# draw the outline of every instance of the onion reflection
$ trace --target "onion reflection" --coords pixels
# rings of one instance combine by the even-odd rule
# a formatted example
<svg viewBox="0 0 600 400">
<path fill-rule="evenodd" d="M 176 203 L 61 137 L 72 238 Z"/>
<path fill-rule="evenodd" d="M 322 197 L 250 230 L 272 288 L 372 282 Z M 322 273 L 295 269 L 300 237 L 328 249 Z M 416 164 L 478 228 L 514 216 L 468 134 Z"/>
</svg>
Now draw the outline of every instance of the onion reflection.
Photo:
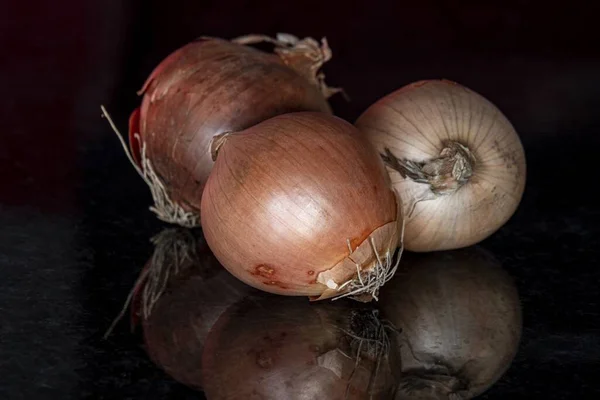
<svg viewBox="0 0 600 400">
<path fill-rule="evenodd" d="M 203 357 L 203 373 L 206 396 L 210 400 L 257 399 L 297 400 L 320 399 L 390 399 L 393 382 L 387 358 L 389 348 L 384 326 L 380 323 L 376 312 L 370 308 L 350 300 L 322 303 L 310 303 L 304 299 L 263 295 L 255 298 L 248 298 L 236 304 L 223 314 L 208 336 Z"/>
<path fill-rule="evenodd" d="M 394 278 L 382 289 L 380 300 L 381 314 L 399 330 L 391 336 L 392 354 L 397 380 L 396 399 L 469 399 L 482 393 L 495 383 L 505 372 L 514 358 L 521 337 L 522 321 L 520 303 L 515 285 L 496 259 L 482 249 L 474 248 L 435 253 L 419 254 L 406 254 L 401 267 Z"/>
<path fill-rule="evenodd" d="M 202 238 L 188 230 L 177 228 L 166 230 L 154 238 L 155 246 L 154 255 L 145 268 L 145 278 L 137 293 L 134 303 L 134 317 L 141 319 L 146 350 L 152 360 L 176 380 L 195 389 L 202 389 L 201 364 L 203 347 L 210 329 L 224 311 L 233 303 L 256 290 L 239 281 L 223 268 L 209 250 Z"/>
</svg>

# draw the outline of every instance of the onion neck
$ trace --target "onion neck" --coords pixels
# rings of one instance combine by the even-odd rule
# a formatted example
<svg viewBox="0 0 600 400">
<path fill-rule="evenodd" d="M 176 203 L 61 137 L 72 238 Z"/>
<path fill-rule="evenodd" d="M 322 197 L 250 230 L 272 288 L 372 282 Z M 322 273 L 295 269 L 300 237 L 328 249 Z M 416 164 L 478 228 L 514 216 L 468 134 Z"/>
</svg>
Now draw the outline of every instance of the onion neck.
<svg viewBox="0 0 600 400">
<path fill-rule="evenodd" d="M 317 87 L 326 100 L 335 94 L 340 92 L 348 101 L 348 97 L 342 88 L 329 87 L 325 82 L 325 75 L 320 70 L 324 64 L 328 62 L 332 57 L 332 53 L 327 41 L 324 37 L 320 43 L 315 39 L 308 37 L 301 39 L 292 35 L 279 33 L 274 39 L 265 35 L 259 35 L 253 34 L 239 37 L 233 40 L 236 43 L 247 45 L 265 42 L 275 44 L 274 50 L 283 63 L 308 80 L 309 83 Z"/>
<path fill-rule="evenodd" d="M 394 156 L 388 148 L 384 149 L 386 153 L 382 155 L 384 162 L 391 168 L 399 172 L 403 178 L 409 178 L 416 182 L 421 183 L 428 184 L 432 192 L 437 195 L 447 195 L 455 192 L 468 182 L 472 175 L 476 161 L 474 156 L 468 147 L 454 141 L 449 141 L 444 143 L 444 147 L 441 151 L 439 156 L 424 162 L 417 162 L 409 160 L 402 160 Z"/>
<path fill-rule="evenodd" d="M 220 149 L 227 140 L 228 138 L 232 133 L 233 132 L 224 132 L 214 136 L 211 141 L 210 146 L 211 157 L 213 162 L 216 161 L 217 156 Z"/>
</svg>

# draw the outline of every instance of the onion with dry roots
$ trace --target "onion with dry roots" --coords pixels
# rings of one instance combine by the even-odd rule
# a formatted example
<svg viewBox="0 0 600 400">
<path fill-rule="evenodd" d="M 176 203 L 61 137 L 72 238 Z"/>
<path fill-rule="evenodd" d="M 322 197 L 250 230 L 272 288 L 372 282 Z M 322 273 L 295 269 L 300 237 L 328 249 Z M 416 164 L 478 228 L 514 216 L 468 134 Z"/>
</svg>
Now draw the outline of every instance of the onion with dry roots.
<svg viewBox="0 0 600 400">
<path fill-rule="evenodd" d="M 331 113 L 326 98 L 341 90 L 327 87 L 319 68 L 332 57 L 326 39 L 320 43 L 310 38 L 300 39 L 288 34 L 281 34 L 275 39 L 260 35 L 244 36 L 230 41 L 217 38 L 203 37 L 182 47 L 171 54 L 156 67 L 139 92 L 143 97 L 141 106 L 132 113 L 129 123 L 130 150 L 103 108 L 104 113 L 119 136 L 130 159 L 151 190 L 154 204 L 151 208 L 161 220 L 189 227 L 199 226 L 200 203 L 204 185 L 213 165 L 210 149 L 214 137 L 222 133 L 243 130 L 276 115 L 296 111 L 317 111 Z M 276 54 L 266 53 L 248 45 L 266 41 L 274 45 Z"/>
<path fill-rule="evenodd" d="M 258 291 L 244 284 L 227 272 L 218 262 L 208 249 L 203 239 L 182 228 L 165 230 L 153 238 L 156 247 L 153 256 L 142 273 L 133 298 L 132 314 L 135 320 L 141 320 L 146 351 L 152 360 L 168 374 L 176 380 L 195 389 L 202 389 L 201 370 L 202 352 L 206 338 L 210 330 L 219 317 L 228 307 L 246 296 Z"/>
<path fill-rule="evenodd" d="M 223 265 L 234 275 L 248 284 L 268 292 L 285 295 L 306 295 L 314 299 L 349 296 L 366 302 L 377 297 L 378 290 L 395 272 L 401 253 L 394 253 L 402 240 L 402 217 L 400 200 L 392 188 L 384 164 L 375 150 L 358 130 L 342 119 L 324 113 L 302 112 L 277 116 L 244 131 L 221 136 L 215 149 L 216 161 L 203 195 L 201 209 L 204 233 L 209 246 Z"/>
<path fill-rule="evenodd" d="M 355 302 L 344 302 L 311 304 L 295 298 L 269 296 L 265 294 L 258 298 L 247 298 L 234 305 L 221 316 L 211 331 L 206 341 L 203 357 L 203 377 L 205 393 L 209 400 L 236 400 L 240 399 L 287 400 L 325 399 L 330 400 L 389 399 L 392 395 L 393 381 L 387 355 L 389 350 L 386 329 L 380 322 L 373 310 Z"/>
<path fill-rule="evenodd" d="M 384 159 L 395 187 L 407 207 L 406 214 L 405 249 L 417 252 L 453 249 L 472 245 L 486 238 L 503 226 L 516 210 L 523 195 L 526 178 L 526 165 L 524 151 L 520 139 L 509 121 L 496 106 L 482 96 L 463 86 L 447 80 L 429 80 L 412 83 L 378 100 L 359 117 L 355 125 L 366 134 Z"/>
<path fill-rule="evenodd" d="M 381 316 L 393 325 L 399 333 L 390 335 L 392 365 L 402 367 L 396 371 L 398 383 L 396 400 L 414 399 L 449 400 L 470 399 L 484 392 L 496 382 L 508 369 L 517 351 L 522 329 L 522 316 L 520 302 L 514 282 L 490 254 L 477 247 L 445 252 L 422 254 L 411 253 L 404 258 L 403 267 L 381 292 Z"/>
</svg>

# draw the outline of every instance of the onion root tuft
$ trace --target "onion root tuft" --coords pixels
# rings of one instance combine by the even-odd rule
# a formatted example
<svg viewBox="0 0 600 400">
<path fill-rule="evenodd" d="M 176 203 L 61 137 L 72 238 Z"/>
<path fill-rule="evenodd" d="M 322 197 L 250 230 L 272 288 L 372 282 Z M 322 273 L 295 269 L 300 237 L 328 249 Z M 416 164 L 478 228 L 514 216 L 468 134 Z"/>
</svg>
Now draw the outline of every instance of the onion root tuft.
<svg viewBox="0 0 600 400">
<path fill-rule="evenodd" d="M 149 208 L 159 219 L 165 222 L 179 225 L 186 228 L 198 227 L 200 225 L 198 213 L 189 212 L 185 210 L 171 199 L 162 180 L 154 170 L 150 161 L 146 155 L 146 146 L 137 132 L 134 136 L 141 144 L 141 167 L 135 162 L 129 150 L 124 138 L 109 115 L 104 106 L 101 106 L 102 113 L 119 139 L 126 154 L 130 162 L 150 189 L 152 197 L 154 201 L 154 205 Z"/>
</svg>

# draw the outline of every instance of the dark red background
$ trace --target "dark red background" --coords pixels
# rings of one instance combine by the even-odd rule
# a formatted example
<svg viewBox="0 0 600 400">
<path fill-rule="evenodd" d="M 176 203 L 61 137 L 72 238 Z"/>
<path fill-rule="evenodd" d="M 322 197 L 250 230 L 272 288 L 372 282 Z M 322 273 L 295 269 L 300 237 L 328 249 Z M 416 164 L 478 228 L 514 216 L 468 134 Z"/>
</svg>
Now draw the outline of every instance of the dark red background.
<svg viewBox="0 0 600 400">
<path fill-rule="evenodd" d="M 281 1 L 113 1 L 103 2 L 64 0 L 59 2 L 38 0 L 31 2 L 6 2 L 0 17 L 0 84 L 2 88 L 0 160 L 0 201 L 10 204 L 29 204 L 56 211 L 74 202 L 73 185 L 80 178 L 75 148 L 90 141 L 114 140 L 99 113 L 99 104 L 106 103 L 124 126 L 124 115 L 137 101 L 135 93 L 152 67 L 171 51 L 200 35 L 231 37 L 252 32 L 272 34 L 281 31 L 303 36 L 328 37 L 335 56 L 326 68 L 331 83 L 345 87 L 353 100 L 349 105 L 335 100 L 338 114 L 352 120 L 376 98 L 412 80 L 439 77 L 455 79 L 482 93 L 498 104 L 525 136 L 555 134 L 565 129 L 591 131 L 597 127 L 600 85 L 597 75 L 600 65 L 598 28 L 595 13 L 575 1 L 553 6 L 541 1 L 452 1 L 448 0 L 327 2 L 310 0 L 296 3 Z"/>
</svg>

